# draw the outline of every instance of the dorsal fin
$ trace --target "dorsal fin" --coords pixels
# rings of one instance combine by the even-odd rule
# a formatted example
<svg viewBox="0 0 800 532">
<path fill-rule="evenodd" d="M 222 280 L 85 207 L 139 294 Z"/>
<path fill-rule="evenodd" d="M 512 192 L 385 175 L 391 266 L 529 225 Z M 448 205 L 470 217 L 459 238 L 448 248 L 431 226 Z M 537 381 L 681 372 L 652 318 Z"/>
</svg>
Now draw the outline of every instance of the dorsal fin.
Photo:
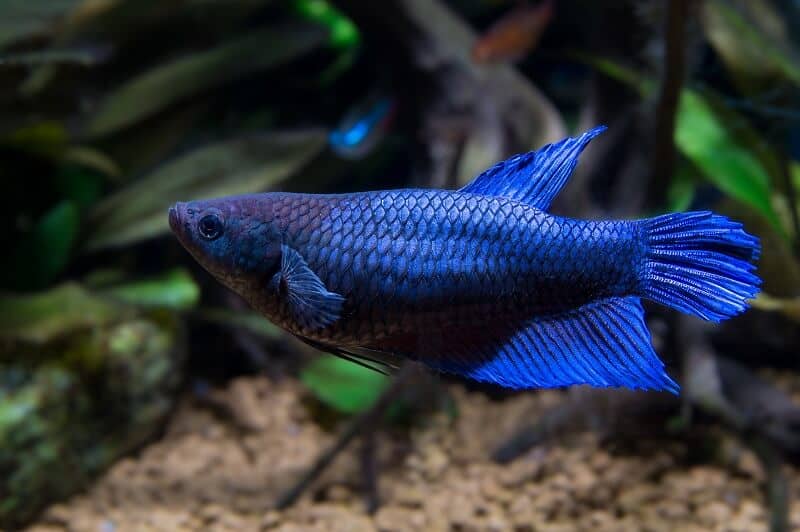
<svg viewBox="0 0 800 532">
<path fill-rule="evenodd" d="M 568 137 L 556 143 L 547 145 L 536 151 L 516 155 L 489 168 L 464 187 L 461 191 L 487 195 L 509 197 L 529 204 L 543 210 L 548 209 L 553 200 L 566 183 L 577 163 L 579 155 L 592 139 L 608 128 L 601 125 L 585 132 L 577 138 Z"/>
</svg>

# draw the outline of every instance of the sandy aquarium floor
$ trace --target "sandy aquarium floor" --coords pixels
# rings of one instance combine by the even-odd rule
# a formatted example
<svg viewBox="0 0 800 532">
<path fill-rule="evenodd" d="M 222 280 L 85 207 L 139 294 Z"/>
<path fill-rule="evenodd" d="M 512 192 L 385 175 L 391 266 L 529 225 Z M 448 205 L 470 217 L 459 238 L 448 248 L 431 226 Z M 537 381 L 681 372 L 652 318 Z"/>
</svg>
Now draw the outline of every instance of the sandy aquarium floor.
<svg viewBox="0 0 800 532">
<path fill-rule="evenodd" d="M 172 418 L 163 437 L 134 456 L 118 462 L 85 493 L 49 508 L 29 532 L 84 531 L 108 532 L 125 531 L 395 531 L 418 530 L 445 531 L 698 531 L 703 530 L 756 532 L 766 530 L 767 516 L 763 494 L 764 474 L 755 457 L 732 438 L 720 446 L 719 458 L 703 462 L 690 459 L 693 446 L 678 438 L 654 438 L 621 448 L 611 435 L 602 442 L 592 432 L 569 434 L 534 449 L 508 465 L 497 465 L 488 458 L 491 450 L 523 420 L 534 420 L 543 410 L 564 400 L 564 392 L 547 391 L 520 395 L 501 403 L 454 385 L 453 393 L 459 414 L 455 419 L 444 414 L 431 416 L 409 433 L 381 434 L 379 442 L 381 508 L 373 515 L 366 514 L 357 450 L 353 445 L 293 508 L 281 512 L 269 509 L 272 502 L 332 440 L 334 432 L 319 427 L 304 404 L 308 392 L 291 379 L 276 384 L 262 377 L 245 377 L 212 392 L 216 409 L 187 396 Z M 800 470 L 786 467 L 794 500 L 790 520 L 797 530 L 800 526 Z"/>
</svg>

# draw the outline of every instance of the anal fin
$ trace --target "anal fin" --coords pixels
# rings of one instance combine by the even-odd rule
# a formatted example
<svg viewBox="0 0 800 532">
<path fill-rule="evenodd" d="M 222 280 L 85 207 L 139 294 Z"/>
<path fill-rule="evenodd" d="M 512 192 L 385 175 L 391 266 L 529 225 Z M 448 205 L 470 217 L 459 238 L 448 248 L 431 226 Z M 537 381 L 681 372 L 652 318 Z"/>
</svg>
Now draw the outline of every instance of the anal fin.
<svg viewBox="0 0 800 532">
<path fill-rule="evenodd" d="M 420 356 L 421 361 L 438 370 L 515 389 L 560 387 L 581 384 L 603 387 L 611 386 L 650 390 L 663 390 L 678 394 L 679 386 L 667 375 L 664 365 L 652 348 L 649 332 L 645 325 L 642 307 L 637 297 L 603 299 L 572 310 L 527 321 L 516 330 L 477 345 L 456 345 L 454 353 L 444 353 L 435 357 Z"/>
</svg>

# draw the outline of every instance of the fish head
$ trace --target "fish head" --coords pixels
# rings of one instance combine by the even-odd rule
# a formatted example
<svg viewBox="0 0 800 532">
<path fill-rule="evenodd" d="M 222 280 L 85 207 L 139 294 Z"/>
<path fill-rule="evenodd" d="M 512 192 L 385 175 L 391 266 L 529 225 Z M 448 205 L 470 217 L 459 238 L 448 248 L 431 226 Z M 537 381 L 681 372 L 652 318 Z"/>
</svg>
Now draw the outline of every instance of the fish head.
<svg viewBox="0 0 800 532">
<path fill-rule="evenodd" d="M 220 282 L 246 298 L 266 282 L 280 267 L 281 234 L 273 220 L 271 204 L 268 198 L 256 196 L 235 196 L 233 197 L 176 203 L 169 210 L 169 225 L 180 242 L 195 259 Z"/>
</svg>

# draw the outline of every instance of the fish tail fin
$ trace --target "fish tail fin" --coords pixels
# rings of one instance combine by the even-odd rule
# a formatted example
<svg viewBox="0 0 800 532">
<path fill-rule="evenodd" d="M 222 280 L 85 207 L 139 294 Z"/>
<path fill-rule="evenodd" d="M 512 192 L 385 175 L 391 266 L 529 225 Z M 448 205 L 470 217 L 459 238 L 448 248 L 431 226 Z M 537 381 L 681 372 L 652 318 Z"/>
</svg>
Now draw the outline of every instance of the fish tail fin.
<svg viewBox="0 0 800 532">
<path fill-rule="evenodd" d="M 749 300 L 759 292 L 760 278 L 753 273 L 756 268 L 753 262 L 759 258 L 760 246 L 758 238 L 745 232 L 740 223 L 707 211 L 668 214 L 640 221 L 644 229 L 647 249 L 645 261 L 640 273 L 640 290 L 642 296 L 683 312 L 717 323 L 747 310 Z"/>
</svg>

